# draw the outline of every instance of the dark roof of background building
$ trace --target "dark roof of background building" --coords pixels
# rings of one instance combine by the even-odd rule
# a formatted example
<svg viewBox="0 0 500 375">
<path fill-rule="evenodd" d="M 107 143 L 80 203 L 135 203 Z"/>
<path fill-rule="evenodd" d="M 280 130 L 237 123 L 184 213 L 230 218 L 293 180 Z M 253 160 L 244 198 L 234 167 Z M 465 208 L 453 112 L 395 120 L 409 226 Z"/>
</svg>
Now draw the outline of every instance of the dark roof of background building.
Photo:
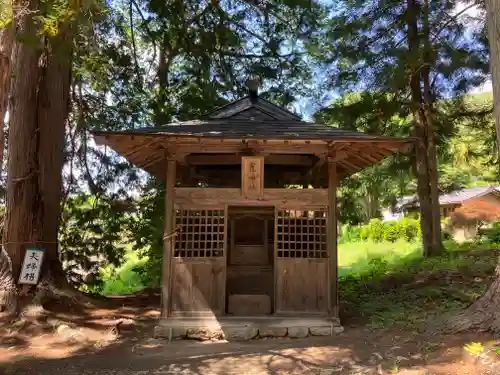
<svg viewBox="0 0 500 375">
<path fill-rule="evenodd" d="M 487 185 L 483 186 L 479 186 L 467 188 L 462 189 L 443 194 L 439 196 L 439 205 L 447 205 L 460 204 L 468 200 L 481 197 L 488 194 L 493 193 L 500 193 L 500 188 L 496 185 Z M 416 196 L 408 197 L 409 196 L 398 199 L 398 206 L 403 207 L 418 206 L 418 199 Z"/>
</svg>

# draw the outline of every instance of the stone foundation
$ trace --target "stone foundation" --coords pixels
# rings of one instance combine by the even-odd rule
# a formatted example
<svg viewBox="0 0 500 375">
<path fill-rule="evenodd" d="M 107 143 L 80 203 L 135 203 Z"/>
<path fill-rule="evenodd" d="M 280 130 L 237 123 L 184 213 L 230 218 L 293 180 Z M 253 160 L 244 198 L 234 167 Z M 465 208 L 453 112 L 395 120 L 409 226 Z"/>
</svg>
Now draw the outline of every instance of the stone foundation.
<svg viewBox="0 0 500 375">
<path fill-rule="evenodd" d="M 277 318 L 259 319 L 242 319 L 222 318 L 219 320 L 211 319 L 207 320 L 182 318 L 163 319 L 155 328 L 154 333 L 154 337 L 168 338 L 169 340 L 178 339 L 190 339 L 203 341 L 210 340 L 222 340 L 235 341 L 256 339 L 263 338 L 281 338 L 285 337 L 294 338 L 304 338 L 310 336 L 332 336 L 340 333 L 344 331 L 338 319 Z"/>
</svg>

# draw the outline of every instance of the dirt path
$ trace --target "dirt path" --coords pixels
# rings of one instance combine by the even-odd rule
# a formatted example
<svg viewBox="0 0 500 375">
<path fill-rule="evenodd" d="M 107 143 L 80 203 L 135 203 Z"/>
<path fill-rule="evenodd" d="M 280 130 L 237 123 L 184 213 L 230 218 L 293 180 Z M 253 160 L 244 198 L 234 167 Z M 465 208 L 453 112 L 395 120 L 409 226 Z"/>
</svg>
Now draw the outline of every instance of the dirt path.
<svg viewBox="0 0 500 375">
<path fill-rule="evenodd" d="M 491 341 L 491 337 L 484 335 L 436 336 L 429 337 L 403 332 L 372 333 L 360 328 L 347 328 L 343 334 L 335 337 L 257 340 L 246 342 L 212 342 L 176 341 L 172 343 L 151 338 L 158 311 L 150 307 L 151 301 L 147 299 L 134 298 L 114 301 L 106 306 L 71 313 L 55 307 L 50 316 L 42 322 L 5 324 L 0 332 L 0 375 L 87 375 L 106 375 L 110 374 L 135 375 L 153 374 L 158 375 L 299 375 L 395 374 L 406 375 L 461 375 L 500 374 L 500 371 L 480 367 L 469 359 L 462 348 L 466 343 Z M 117 333 L 116 325 L 120 320 L 119 328 Z"/>
</svg>

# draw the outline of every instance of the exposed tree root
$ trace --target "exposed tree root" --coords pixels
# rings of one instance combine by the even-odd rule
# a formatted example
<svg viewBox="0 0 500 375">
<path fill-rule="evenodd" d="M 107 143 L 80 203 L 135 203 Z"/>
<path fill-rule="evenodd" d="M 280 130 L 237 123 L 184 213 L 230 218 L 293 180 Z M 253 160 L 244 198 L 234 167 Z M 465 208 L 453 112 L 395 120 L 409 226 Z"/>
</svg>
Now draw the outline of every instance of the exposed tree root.
<svg viewBox="0 0 500 375">
<path fill-rule="evenodd" d="M 92 298 L 77 290 L 67 283 L 56 283 L 52 277 L 46 277 L 35 287 L 18 286 L 10 287 L 2 287 L 0 291 L 0 308 L 6 318 L 12 318 L 27 317 L 38 320 L 43 319 L 50 315 L 50 311 L 46 311 L 45 307 L 57 305 L 75 308 L 81 310 L 91 308 L 95 306 L 95 302 Z M 63 284 L 62 286 L 57 284 Z"/>
<path fill-rule="evenodd" d="M 483 296 L 481 297 L 460 315 L 454 317 L 447 322 L 446 330 L 453 333 L 468 331 L 500 333 L 500 257 L 495 270 L 495 279 Z"/>
</svg>

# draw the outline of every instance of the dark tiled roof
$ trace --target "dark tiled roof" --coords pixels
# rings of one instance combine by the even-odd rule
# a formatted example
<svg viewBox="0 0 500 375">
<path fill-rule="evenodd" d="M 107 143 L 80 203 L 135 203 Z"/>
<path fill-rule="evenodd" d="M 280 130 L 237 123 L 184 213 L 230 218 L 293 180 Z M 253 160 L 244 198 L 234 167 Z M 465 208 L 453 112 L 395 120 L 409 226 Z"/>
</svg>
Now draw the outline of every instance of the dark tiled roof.
<svg viewBox="0 0 500 375">
<path fill-rule="evenodd" d="M 365 167 L 373 164 L 396 152 L 407 150 L 414 140 L 383 137 L 303 121 L 295 114 L 268 101 L 253 97 L 246 97 L 219 108 L 211 113 L 205 119 L 176 122 L 157 127 L 150 127 L 126 131 L 100 131 L 92 133 L 97 137 L 100 144 L 107 144 L 134 164 L 149 171 L 155 175 L 163 177 L 164 171 L 162 164 L 165 157 L 165 147 L 178 147 L 180 139 L 208 153 L 200 141 L 211 143 L 210 138 L 235 141 L 238 147 L 243 147 L 243 140 L 272 140 L 282 144 L 284 151 L 279 152 L 286 154 L 292 152 L 299 142 L 306 146 L 302 151 L 306 154 L 323 154 L 330 151 L 328 143 L 345 144 L 340 146 L 338 165 L 342 176 L 358 172 Z M 169 138 L 174 138 L 172 143 L 176 146 L 165 146 Z M 323 166 L 321 170 L 325 173 L 327 168 Z M 159 137 L 158 141 L 150 139 Z"/>
<path fill-rule="evenodd" d="M 237 139 L 241 138 L 270 139 L 294 139 L 317 140 L 358 139 L 384 139 L 384 137 L 374 136 L 362 133 L 331 127 L 324 125 L 295 120 L 275 120 L 225 119 L 209 119 L 205 120 L 196 120 L 173 123 L 160 127 L 150 127 L 133 130 L 126 133 L 131 134 L 137 134 L 160 135 L 208 137 L 219 138 L 230 138 Z"/>
</svg>

